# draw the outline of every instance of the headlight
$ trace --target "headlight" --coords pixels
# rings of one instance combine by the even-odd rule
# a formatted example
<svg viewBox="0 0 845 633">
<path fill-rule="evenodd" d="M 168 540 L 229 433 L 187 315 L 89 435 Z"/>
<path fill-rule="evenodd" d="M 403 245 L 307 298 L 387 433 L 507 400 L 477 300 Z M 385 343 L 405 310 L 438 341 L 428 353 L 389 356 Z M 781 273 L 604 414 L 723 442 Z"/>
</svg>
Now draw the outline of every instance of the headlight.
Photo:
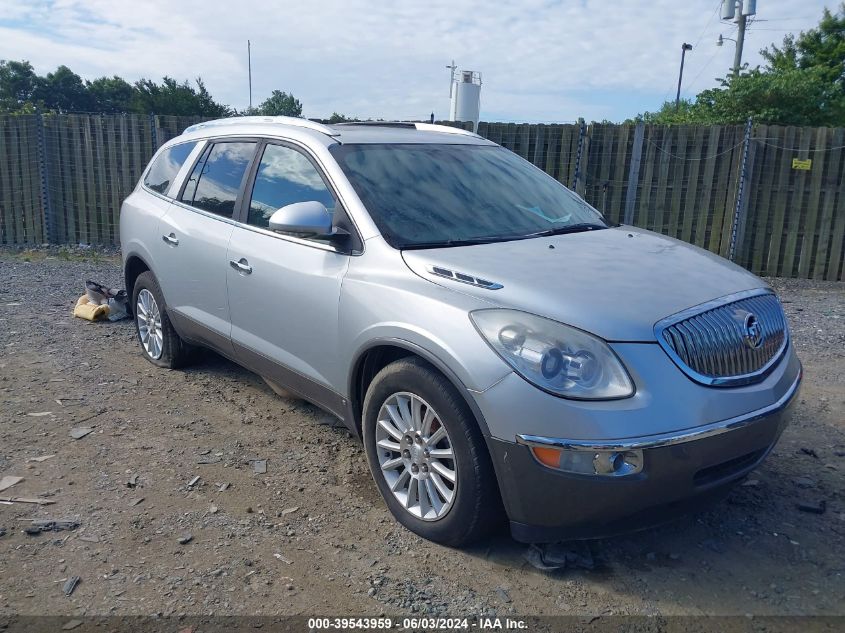
<svg viewBox="0 0 845 633">
<path fill-rule="evenodd" d="M 484 309 L 469 313 L 472 322 L 491 347 L 522 377 L 539 388 L 567 398 L 591 400 L 615 399 L 628 397 L 634 394 L 634 385 L 617 357 L 604 341 L 581 330 L 544 318 L 520 311 L 505 309 Z"/>
</svg>

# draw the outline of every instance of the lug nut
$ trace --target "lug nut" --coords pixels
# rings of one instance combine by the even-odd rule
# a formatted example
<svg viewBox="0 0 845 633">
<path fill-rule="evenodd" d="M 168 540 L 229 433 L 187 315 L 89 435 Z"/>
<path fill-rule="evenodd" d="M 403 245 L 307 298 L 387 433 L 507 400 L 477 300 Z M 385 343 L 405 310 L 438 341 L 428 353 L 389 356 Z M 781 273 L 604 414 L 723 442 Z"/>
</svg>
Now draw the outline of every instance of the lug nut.
<svg viewBox="0 0 845 633">
<path fill-rule="evenodd" d="M 415 463 L 414 462 L 411 466 L 411 470 L 413 474 L 417 474 L 419 472 L 419 468 L 417 464 Z"/>
<path fill-rule="evenodd" d="M 429 470 L 428 466 L 424 464 L 423 466 L 422 464 L 422 472 L 427 474 L 429 471 Z"/>
<path fill-rule="evenodd" d="M 418 432 L 415 436 L 415 441 L 418 443 L 422 444 L 422 438 L 420 434 Z"/>
<path fill-rule="evenodd" d="M 402 456 L 405 458 L 410 458 L 411 455 L 409 450 L 408 449 L 404 449 L 402 453 Z"/>
</svg>

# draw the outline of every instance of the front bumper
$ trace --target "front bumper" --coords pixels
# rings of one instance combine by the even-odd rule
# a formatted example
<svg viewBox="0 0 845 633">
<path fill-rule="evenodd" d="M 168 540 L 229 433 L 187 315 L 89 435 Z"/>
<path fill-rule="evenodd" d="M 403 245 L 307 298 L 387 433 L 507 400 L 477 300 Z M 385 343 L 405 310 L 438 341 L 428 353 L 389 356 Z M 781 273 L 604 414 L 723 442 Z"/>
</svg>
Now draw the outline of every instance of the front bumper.
<svg viewBox="0 0 845 633">
<path fill-rule="evenodd" d="M 570 440 L 522 435 L 517 443 L 487 438 L 514 538 L 526 542 L 548 542 L 569 539 L 600 538 L 656 525 L 687 511 L 696 510 L 725 494 L 731 485 L 757 466 L 773 448 L 788 421 L 788 409 L 797 396 L 802 376 L 800 372 L 783 396 L 771 405 L 744 415 L 684 431 L 613 441 Z M 644 452 L 642 472 L 622 477 L 587 476 L 558 471 L 542 465 L 532 455 L 530 445 L 590 451 L 640 449 Z"/>
</svg>

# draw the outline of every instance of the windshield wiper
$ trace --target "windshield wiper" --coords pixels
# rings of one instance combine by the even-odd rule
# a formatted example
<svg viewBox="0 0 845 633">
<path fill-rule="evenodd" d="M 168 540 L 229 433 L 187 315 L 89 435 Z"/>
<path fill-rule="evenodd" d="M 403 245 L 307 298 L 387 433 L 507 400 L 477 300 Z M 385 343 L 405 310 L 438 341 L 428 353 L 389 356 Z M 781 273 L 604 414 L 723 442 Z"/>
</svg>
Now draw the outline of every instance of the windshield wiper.
<svg viewBox="0 0 845 633">
<path fill-rule="evenodd" d="M 541 237 L 573 233 L 604 229 L 608 228 L 607 226 L 593 223 L 578 223 L 575 224 L 559 227 L 538 232 L 527 235 L 526 237 Z"/>
<path fill-rule="evenodd" d="M 485 244 L 518 239 L 520 239 L 524 236 L 496 236 L 494 237 L 485 237 L 447 240 L 441 241 L 406 243 L 399 246 L 400 249 L 417 249 L 440 248 Z"/>
</svg>

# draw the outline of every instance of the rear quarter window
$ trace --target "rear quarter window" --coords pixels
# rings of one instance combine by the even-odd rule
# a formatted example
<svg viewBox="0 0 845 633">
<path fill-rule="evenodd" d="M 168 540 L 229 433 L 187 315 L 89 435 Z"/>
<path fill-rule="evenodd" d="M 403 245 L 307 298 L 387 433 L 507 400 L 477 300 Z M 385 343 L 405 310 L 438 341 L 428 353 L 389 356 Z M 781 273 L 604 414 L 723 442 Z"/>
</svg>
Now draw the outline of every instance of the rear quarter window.
<svg viewBox="0 0 845 633">
<path fill-rule="evenodd" d="M 172 146 L 163 151 L 152 163 L 144 179 L 145 186 L 161 194 L 166 194 L 178 172 L 196 145 L 196 141 Z"/>
</svg>

